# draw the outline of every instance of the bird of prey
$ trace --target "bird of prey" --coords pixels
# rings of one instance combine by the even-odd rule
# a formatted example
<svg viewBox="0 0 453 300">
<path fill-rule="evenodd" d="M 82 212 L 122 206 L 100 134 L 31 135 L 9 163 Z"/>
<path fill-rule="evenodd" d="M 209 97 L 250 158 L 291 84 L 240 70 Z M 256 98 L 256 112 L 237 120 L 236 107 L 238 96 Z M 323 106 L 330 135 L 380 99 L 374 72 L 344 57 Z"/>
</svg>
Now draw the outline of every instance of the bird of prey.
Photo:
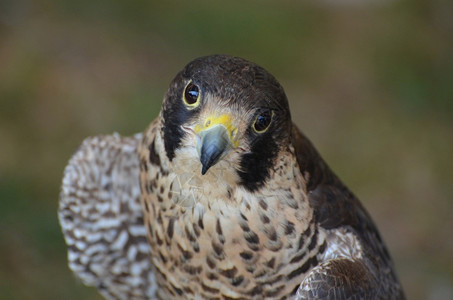
<svg viewBox="0 0 453 300">
<path fill-rule="evenodd" d="M 240 58 L 223 55 L 214 55 L 195 59 L 176 75 L 164 98 L 161 112 L 143 133 L 130 137 L 122 137 L 117 134 L 86 139 L 73 156 L 65 170 L 60 198 L 58 214 L 68 249 L 69 266 L 85 284 L 97 287 L 106 299 L 353 299 L 405 299 L 389 254 L 374 223 L 359 201 L 329 168 L 310 142 L 292 123 L 287 99 L 283 89 L 274 77 L 260 66 Z"/>
</svg>

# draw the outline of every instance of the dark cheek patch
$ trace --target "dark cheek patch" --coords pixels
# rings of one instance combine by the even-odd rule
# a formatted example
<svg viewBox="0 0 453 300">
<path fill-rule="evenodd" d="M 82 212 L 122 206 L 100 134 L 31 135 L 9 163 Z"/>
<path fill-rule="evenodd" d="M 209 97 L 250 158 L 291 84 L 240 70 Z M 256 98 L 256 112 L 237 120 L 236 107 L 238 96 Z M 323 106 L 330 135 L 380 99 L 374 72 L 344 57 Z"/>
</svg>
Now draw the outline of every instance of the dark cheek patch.
<svg viewBox="0 0 453 300">
<path fill-rule="evenodd" d="M 273 161 L 278 151 L 278 146 L 269 134 L 261 137 L 255 141 L 252 147 L 251 152 L 243 155 L 240 164 L 241 168 L 238 172 L 241 179 L 240 183 L 248 190 L 252 192 L 258 190 L 265 183 L 273 164 Z"/>
<path fill-rule="evenodd" d="M 178 93 L 171 93 L 166 101 L 169 103 L 167 107 L 164 107 L 163 113 L 164 123 L 163 129 L 164 141 L 165 148 L 167 156 L 170 161 L 174 158 L 176 149 L 180 146 L 182 138 L 184 137 L 185 133 L 181 127 L 181 125 L 186 123 L 190 121 L 190 119 L 196 117 L 197 113 L 197 110 L 188 111 L 184 106 L 180 97 Z"/>
</svg>

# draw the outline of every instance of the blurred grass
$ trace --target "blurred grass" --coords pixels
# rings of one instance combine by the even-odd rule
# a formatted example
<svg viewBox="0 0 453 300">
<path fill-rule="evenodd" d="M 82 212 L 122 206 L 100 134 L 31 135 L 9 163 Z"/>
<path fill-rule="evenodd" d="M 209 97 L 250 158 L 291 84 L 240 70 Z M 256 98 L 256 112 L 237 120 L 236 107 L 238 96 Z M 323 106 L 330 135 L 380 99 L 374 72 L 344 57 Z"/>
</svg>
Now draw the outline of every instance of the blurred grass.
<svg viewBox="0 0 453 300">
<path fill-rule="evenodd" d="M 173 76 L 190 60 L 201 55 L 224 53 L 245 57 L 265 67 L 278 78 L 285 88 L 291 103 L 293 119 L 312 140 L 332 167 L 362 200 L 375 219 L 390 249 L 409 299 L 446 299 L 453 294 L 453 244 L 451 237 L 453 206 L 453 118 L 453 4 L 447 0 L 387 1 L 383 2 L 327 1 L 300 2 L 288 1 L 232 1 L 219 3 L 210 1 L 58 1 L 8 1 L 0 2 L 0 293 L 4 299 L 100 299 L 95 290 L 87 288 L 75 280 L 66 265 L 66 251 L 56 216 L 59 187 L 63 169 L 72 152 L 86 136 L 117 131 L 125 135 L 143 130 L 159 111 L 161 100 Z"/>
</svg>

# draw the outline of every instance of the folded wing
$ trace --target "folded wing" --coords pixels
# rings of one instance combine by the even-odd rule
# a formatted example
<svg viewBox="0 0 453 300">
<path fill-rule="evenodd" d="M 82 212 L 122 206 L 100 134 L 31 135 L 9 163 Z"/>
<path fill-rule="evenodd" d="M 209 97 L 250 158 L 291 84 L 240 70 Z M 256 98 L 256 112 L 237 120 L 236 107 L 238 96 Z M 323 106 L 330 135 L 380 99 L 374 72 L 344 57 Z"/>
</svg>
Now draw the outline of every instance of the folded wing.
<svg viewBox="0 0 453 300">
<path fill-rule="evenodd" d="M 71 270 L 87 285 L 97 287 L 103 296 L 108 299 L 152 299 L 156 288 L 149 252 L 149 245 L 146 239 L 146 229 L 143 223 L 143 215 L 140 198 L 138 156 L 136 150 L 142 136 L 138 134 L 132 137 L 124 137 L 113 135 L 92 137 L 85 140 L 72 157 L 65 169 L 59 203 L 58 216 L 68 248 L 68 259 Z"/>
</svg>

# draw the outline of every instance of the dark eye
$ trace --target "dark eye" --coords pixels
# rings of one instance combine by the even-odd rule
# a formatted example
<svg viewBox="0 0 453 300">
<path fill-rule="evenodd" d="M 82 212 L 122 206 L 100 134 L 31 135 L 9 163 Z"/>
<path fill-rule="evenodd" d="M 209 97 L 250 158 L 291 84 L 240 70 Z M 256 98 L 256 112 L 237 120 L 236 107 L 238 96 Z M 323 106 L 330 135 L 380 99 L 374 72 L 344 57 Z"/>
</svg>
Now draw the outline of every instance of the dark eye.
<svg viewBox="0 0 453 300">
<path fill-rule="evenodd" d="M 194 84 L 191 82 L 189 82 L 184 91 L 184 96 L 183 96 L 185 104 L 191 107 L 194 107 L 198 105 L 199 100 L 200 96 L 200 92 L 198 86 Z"/>
<path fill-rule="evenodd" d="M 271 122 L 273 114 L 273 111 L 268 110 L 263 112 L 262 112 L 257 116 L 253 125 L 253 129 L 258 133 L 262 133 L 266 131 L 268 128 Z"/>
</svg>

